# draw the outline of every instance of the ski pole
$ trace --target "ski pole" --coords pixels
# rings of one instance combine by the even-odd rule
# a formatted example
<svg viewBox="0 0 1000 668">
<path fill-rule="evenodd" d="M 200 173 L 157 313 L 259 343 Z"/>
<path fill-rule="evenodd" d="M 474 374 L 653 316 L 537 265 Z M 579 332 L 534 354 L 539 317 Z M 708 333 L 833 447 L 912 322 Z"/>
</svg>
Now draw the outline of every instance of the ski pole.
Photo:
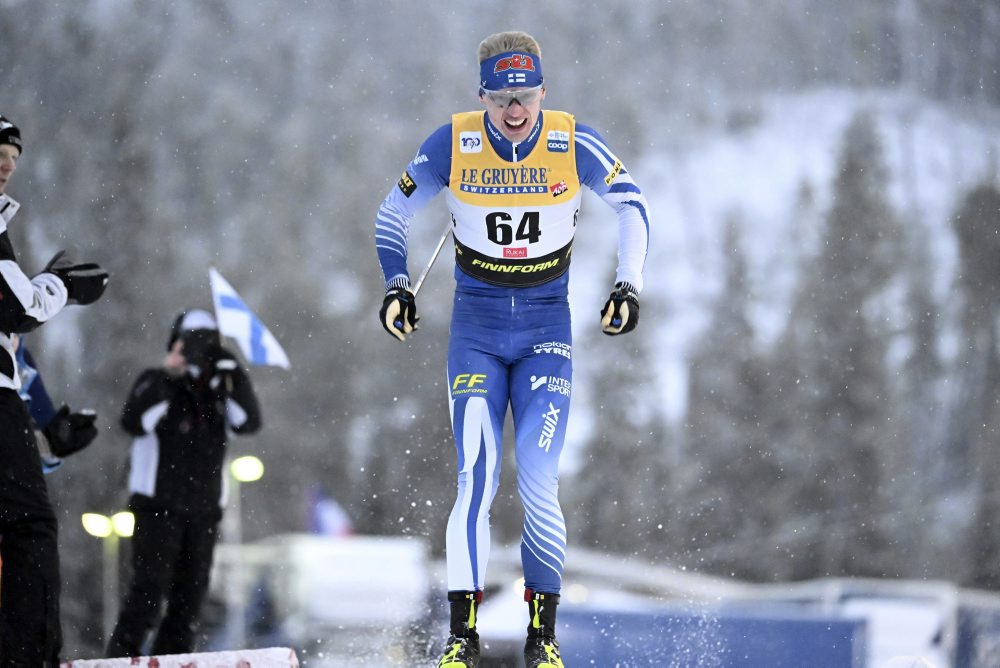
<svg viewBox="0 0 1000 668">
<path fill-rule="evenodd" d="M 430 270 L 440 253 L 452 229 L 452 223 L 449 223 L 426 267 L 421 274 L 416 282 L 412 291 L 414 297 L 416 296 L 420 289 Z"/>
<path fill-rule="evenodd" d="M 449 222 L 447 228 L 439 241 L 431 258 L 414 285 L 412 292 L 414 298 L 415 298 L 428 274 L 440 253 L 452 229 L 452 223 Z M 402 329 L 403 323 L 401 318 L 394 319 L 394 324 L 398 329 Z"/>
</svg>

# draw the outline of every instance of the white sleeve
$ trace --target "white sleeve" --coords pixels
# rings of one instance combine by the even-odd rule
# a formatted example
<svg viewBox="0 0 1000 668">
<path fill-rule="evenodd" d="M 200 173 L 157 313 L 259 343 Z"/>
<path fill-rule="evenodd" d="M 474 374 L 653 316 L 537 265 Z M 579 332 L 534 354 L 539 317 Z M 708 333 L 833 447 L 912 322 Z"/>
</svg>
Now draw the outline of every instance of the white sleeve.
<svg viewBox="0 0 1000 668">
<path fill-rule="evenodd" d="M 65 286 L 59 278 L 52 274 L 44 273 L 29 279 L 14 260 L 0 260 L 0 277 L 6 284 L 20 304 L 22 312 L 40 323 L 49 320 L 66 305 L 68 294 Z"/>
<path fill-rule="evenodd" d="M 633 193 L 628 202 L 622 202 L 609 193 L 602 198 L 615 209 L 618 216 L 619 239 L 618 263 L 615 282 L 628 282 L 640 293 L 643 286 L 643 269 L 648 247 L 648 226 L 642 212 L 648 210 L 642 193 Z"/>
</svg>

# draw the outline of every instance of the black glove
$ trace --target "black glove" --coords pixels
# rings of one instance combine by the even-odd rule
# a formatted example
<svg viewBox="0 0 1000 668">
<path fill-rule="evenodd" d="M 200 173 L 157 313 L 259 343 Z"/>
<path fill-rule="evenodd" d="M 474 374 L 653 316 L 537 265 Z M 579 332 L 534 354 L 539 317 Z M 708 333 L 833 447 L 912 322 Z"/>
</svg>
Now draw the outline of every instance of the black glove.
<svg viewBox="0 0 1000 668">
<path fill-rule="evenodd" d="M 230 357 L 218 356 L 213 364 L 214 368 L 214 374 L 210 380 L 209 385 L 213 390 L 217 390 L 223 393 L 227 396 L 232 393 L 234 384 L 233 375 L 238 367 L 238 363 L 234 358 Z"/>
<path fill-rule="evenodd" d="M 87 410 L 71 413 L 69 408 L 64 403 L 43 431 L 48 441 L 50 449 L 53 455 L 62 458 L 86 448 L 98 434 L 98 430 L 94 424 L 97 416 L 93 411 Z"/>
<path fill-rule="evenodd" d="M 380 312 L 380 320 L 385 330 L 401 341 L 405 341 L 405 335 L 415 331 L 418 327 L 419 317 L 416 313 L 415 295 L 407 288 L 389 288 L 386 293 Z"/>
<path fill-rule="evenodd" d="M 92 303 L 102 296 L 109 279 L 109 273 L 95 263 L 75 263 L 64 256 L 66 250 L 61 250 L 51 259 L 44 269 L 42 273 L 51 273 L 61 279 L 67 290 L 68 294 L 67 304 L 77 304 L 84 305 Z"/>
<path fill-rule="evenodd" d="M 639 318 L 639 311 L 638 294 L 633 286 L 627 282 L 618 282 L 610 295 L 601 312 L 602 318 L 601 322 L 603 333 L 610 335 L 616 335 L 629 332 L 637 326 Z"/>
</svg>

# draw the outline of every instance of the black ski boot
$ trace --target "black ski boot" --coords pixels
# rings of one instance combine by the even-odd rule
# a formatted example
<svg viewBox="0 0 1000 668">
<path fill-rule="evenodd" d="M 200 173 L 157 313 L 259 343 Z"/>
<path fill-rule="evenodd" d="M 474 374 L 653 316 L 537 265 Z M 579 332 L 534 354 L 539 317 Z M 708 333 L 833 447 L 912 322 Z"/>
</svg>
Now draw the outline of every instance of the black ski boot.
<svg viewBox="0 0 1000 668">
<path fill-rule="evenodd" d="M 450 606 L 450 636 L 443 654 L 436 668 L 474 668 L 479 665 L 480 646 L 476 623 L 477 608 L 482 599 L 482 592 L 456 591 L 447 593 Z"/>
<path fill-rule="evenodd" d="M 556 609 L 560 596 L 556 594 L 536 592 L 526 588 L 525 593 L 525 600 L 529 605 L 530 622 L 527 628 L 527 639 L 524 651 L 524 657 L 527 668 L 564 668 L 555 636 L 556 622 Z"/>
</svg>

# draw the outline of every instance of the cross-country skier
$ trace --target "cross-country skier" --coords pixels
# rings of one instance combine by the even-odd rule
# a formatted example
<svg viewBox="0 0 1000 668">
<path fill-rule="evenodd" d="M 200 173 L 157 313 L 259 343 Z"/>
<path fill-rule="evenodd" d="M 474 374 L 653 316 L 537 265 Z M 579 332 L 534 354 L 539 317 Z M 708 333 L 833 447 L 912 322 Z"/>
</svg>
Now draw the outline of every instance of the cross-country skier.
<svg viewBox="0 0 1000 668">
<path fill-rule="evenodd" d="M 539 44 L 524 32 L 502 32 L 486 38 L 479 46 L 481 111 L 459 113 L 428 137 L 378 210 L 375 242 L 387 289 L 379 316 L 384 329 L 401 341 L 417 328 L 418 315 L 407 268 L 407 242 L 411 218 L 443 188 L 446 193 L 455 245 L 456 282 L 447 367 L 452 423 L 458 454 L 458 495 L 447 525 L 447 579 L 451 635 L 438 667 L 453 668 L 477 665 L 480 652 L 476 622 L 490 546 L 489 509 L 499 483 L 504 416 L 510 403 L 515 431 L 518 491 L 525 511 L 521 550 L 529 617 L 524 655 L 528 667 L 562 667 L 555 626 L 567 536 L 558 498 L 558 462 L 565 435 L 571 391 L 572 350 L 567 272 L 584 185 L 617 211 L 619 234 L 617 281 L 600 314 L 603 331 L 611 336 L 631 331 L 638 323 L 638 300 L 648 242 L 649 215 L 646 200 L 629 173 L 598 133 L 561 111 L 540 110 L 545 93 Z"/>
</svg>

